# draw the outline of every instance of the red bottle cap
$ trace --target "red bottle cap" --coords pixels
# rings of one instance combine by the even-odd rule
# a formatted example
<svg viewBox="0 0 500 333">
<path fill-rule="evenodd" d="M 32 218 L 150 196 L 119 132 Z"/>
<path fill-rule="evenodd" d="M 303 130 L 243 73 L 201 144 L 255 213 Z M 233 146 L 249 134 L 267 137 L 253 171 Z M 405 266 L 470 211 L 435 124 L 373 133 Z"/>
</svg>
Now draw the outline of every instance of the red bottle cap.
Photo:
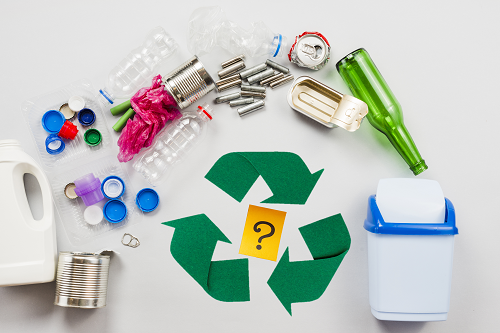
<svg viewBox="0 0 500 333">
<path fill-rule="evenodd" d="M 78 130 L 76 126 L 71 122 L 68 120 L 66 120 L 63 125 L 61 129 L 58 134 L 61 137 L 67 139 L 73 140 L 76 136 L 78 132 Z"/>
</svg>

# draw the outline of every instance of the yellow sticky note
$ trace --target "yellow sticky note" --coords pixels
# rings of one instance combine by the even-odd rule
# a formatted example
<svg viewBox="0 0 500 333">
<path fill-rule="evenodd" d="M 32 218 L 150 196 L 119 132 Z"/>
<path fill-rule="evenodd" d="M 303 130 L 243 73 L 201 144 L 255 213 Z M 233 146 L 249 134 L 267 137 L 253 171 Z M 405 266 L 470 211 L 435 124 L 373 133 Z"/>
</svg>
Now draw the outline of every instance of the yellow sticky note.
<svg viewBox="0 0 500 333">
<path fill-rule="evenodd" d="M 249 208 L 239 252 L 241 254 L 269 260 L 276 261 L 278 253 L 281 236 L 285 219 L 286 212 L 266 208 L 250 205 Z"/>
</svg>

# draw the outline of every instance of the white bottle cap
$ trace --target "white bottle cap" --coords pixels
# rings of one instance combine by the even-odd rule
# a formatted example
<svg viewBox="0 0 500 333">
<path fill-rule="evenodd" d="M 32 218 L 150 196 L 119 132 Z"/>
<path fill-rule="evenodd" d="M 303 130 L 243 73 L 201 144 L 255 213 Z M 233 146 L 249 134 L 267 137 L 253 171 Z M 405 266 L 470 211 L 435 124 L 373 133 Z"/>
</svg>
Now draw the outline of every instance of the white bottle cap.
<svg viewBox="0 0 500 333">
<path fill-rule="evenodd" d="M 84 212 L 84 218 L 87 223 L 92 225 L 96 225 L 102 221 L 103 217 L 103 213 L 102 209 L 98 206 L 94 205 L 87 207 Z"/>
<path fill-rule="evenodd" d="M 68 104 L 70 109 L 76 112 L 80 111 L 81 110 L 85 107 L 85 100 L 80 96 L 73 96 L 69 99 Z"/>
</svg>

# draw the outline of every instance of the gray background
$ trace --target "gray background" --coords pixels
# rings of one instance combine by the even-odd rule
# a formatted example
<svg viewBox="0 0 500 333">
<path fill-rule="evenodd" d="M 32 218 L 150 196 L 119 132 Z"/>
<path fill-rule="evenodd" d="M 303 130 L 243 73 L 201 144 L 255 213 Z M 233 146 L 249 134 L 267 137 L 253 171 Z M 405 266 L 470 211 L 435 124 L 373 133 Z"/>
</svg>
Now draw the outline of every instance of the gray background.
<svg viewBox="0 0 500 333">
<path fill-rule="evenodd" d="M 107 307 L 99 310 L 65 309 L 53 305 L 55 283 L 0 288 L 0 331 L 5 332 L 109 332 L 158 331 L 183 332 L 496 332 L 499 324 L 500 271 L 498 265 L 500 227 L 498 223 L 498 104 L 499 47 L 498 1 L 420 1 L 416 2 L 380 1 L 271 2 L 254 0 L 250 2 L 224 1 L 220 4 L 231 19 L 247 28 L 252 21 L 262 20 L 274 31 L 292 38 L 306 30 L 321 31 L 332 44 L 331 62 L 319 72 L 300 69 L 283 58 L 279 62 L 289 66 L 295 76 L 309 75 L 343 93 L 350 93 L 334 68 L 336 61 L 355 48 L 366 47 L 403 107 L 406 124 L 429 168 L 421 177 L 439 181 L 445 194 L 455 204 L 459 234 L 456 238 L 450 312 L 447 322 L 425 323 L 378 322 L 370 313 L 367 284 L 366 233 L 362 227 L 368 196 L 375 193 L 378 179 L 392 177 L 413 177 L 404 162 L 383 136 L 365 121 L 357 133 L 329 129 L 291 110 L 286 102 L 287 87 L 268 92 L 266 108 L 242 119 L 226 105 L 217 106 L 206 140 L 176 169 L 159 189 L 162 205 L 138 224 L 113 231 L 84 246 L 72 246 L 57 216 L 59 250 L 94 251 L 104 247 L 113 248 L 122 253 L 112 259 Z M 219 157 L 231 151 L 293 151 L 302 157 L 312 172 L 326 168 L 305 206 L 263 205 L 288 212 L 279 255 L 289 246 L 292 260 L 312 259 L 296 228 L 334 214 L 341 212 L 353 237 L 351 249 L 323 296 L 317 301 L 293 305 L 293 317 L 289 316 L 266 283 L 275 266 L 274 262 L 250 258 L 251 302 L 225 303 L 212 300 L 172 258 L 169 246 L 174 229 L 162 226 L 161 222 L 205 212 L 234 244 L 219 243 L 213 258 L 217 260 L 243 257 L 238 252 L 248 204 L 257 204 L 269 196 L 269 191 L 261 180 L 239 204 L 202 177 Z M 192 10 L 208 3 L 201 1 L 177 2 L 143 0 L 139 1 L 53 1 L 3 2 L 0 14 L 1 57 L 0 66 L 0 94 L 2 101 L 0 139 L 14 138 L 20 141 L 25 151 L 38 159 L 37 151 L 20 110 L 21 103 L 29 98 L 47 93 L 81 78 L 89 78 L 97 89 L 103 86 L 107 74 L 131 49 L 137 47 L 151 28 L 161 24 L 177 41 L 180 49 L 163 66 L 161 73 L 165 74 L 190 56 L 186 44 L 186 22 Z M 230 55 L 220 48 L 201 58 L 212 75 Z M 124 231 L 134 233 L 142 242 L 137 250 L 122 246 L 119 241 Z M 136 191 L 148 184 L 138 176 L 130 174 Z M 111 126 L 116 119 L 107 112 L 107 122 Z M 248 59 L 246 64 L 253 65 L 264 59 Z M 202 101 L 211 101 L 216 93 L 212 93 Z"/>
</svg>

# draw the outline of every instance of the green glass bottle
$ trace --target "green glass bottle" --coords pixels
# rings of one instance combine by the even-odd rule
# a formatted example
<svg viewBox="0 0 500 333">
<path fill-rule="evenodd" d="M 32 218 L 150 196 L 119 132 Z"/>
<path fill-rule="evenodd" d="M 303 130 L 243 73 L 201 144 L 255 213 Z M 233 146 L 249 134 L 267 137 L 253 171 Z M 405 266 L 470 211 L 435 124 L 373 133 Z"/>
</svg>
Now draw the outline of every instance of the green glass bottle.
<svg viewBox="0 0 500 333">
<path fill-rule="evenodd" d="M 354 96 L 367 103 L 369 111 L 367 117 L 372 126 L 387 136 L 389 140 L 409 166 L 415 176 L 428 169 L 403 122 L 403 115 L 401 106 L 397 100 L 365 49 L 361 48 L 349 54 L 340 60 L 336 65 L 338 71 L 341 76 L 350 89 Z"/>
</svg>

